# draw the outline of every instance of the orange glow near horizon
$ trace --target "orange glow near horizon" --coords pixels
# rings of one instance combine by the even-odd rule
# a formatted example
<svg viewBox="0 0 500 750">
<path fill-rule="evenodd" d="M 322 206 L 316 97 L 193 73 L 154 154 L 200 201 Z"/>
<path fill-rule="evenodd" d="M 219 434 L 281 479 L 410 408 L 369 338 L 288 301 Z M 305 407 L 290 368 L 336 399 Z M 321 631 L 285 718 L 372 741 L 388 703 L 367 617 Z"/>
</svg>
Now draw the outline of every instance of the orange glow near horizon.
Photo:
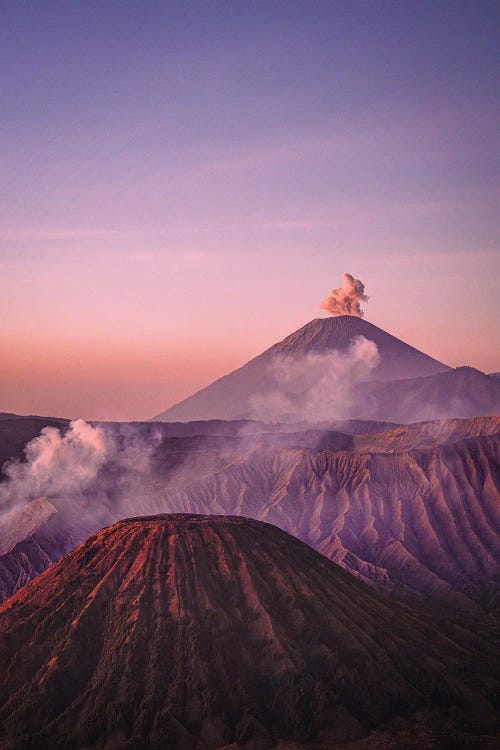
<svg viewBox="0 0 500 750">
<path fill-rule="evenodd" d="M 191 351 L 186 347 L 172 351 L 166 347 L 157 351 L 114 345 L 110 342 L 109 346 L 56 342 L 43 346 L 8 345 L 3 341 L 5 357 L 1 375 L 1 396 L 0 411 L 60 417 L 125 421 L 144 420 L 151 418 L 171 404 L 188 396 L 195 390 L 240 365 L 242 357 L 228 351 Z"/>
<path fill-rule="evenodd" d="M 32 338 L 28 341 L 20 337 L 0 340 L 3 356 L 0 378 L 0 411 L 48 416 L 125 421 L 148 419 L 216 379 L 238 367 L 301 325 L 297 323 L 287 331 L 275 325 L 276 333 L 260 331 L 261 335 L 232 341 L 208 340 L 202 329 L 189 340 L 150 340 L 146 342 L 137 338 L 126 341 L 100 340 L 96 341 Z M 432 335 L 427 327 L 407 325 L 386 330 L 449 365 L 469 364 L 487 372 L 498 370 L 497 352 L 489 347 L 487 338 L 470 338 L 462 341 L 444 335 L 439 326 Z"/>
<path fill-rule="evenodd" d="M 0 411 L 121 420 L 148 418 L 238 366 L 324 312 L 318 307 L 346 271 L 366 285 L 365 319 L 448 365 L 468 364 L 486 372 L 500 370 L 500 325 L 497 156 L 498 20 L 493 4 L 461 4 L 457 13 L 445 3 L 416 3 L 410 13 L 402 3 L 173 3 L 4 3 L 2 7 L 2 115 L 0 207 Z"/>
</svg>

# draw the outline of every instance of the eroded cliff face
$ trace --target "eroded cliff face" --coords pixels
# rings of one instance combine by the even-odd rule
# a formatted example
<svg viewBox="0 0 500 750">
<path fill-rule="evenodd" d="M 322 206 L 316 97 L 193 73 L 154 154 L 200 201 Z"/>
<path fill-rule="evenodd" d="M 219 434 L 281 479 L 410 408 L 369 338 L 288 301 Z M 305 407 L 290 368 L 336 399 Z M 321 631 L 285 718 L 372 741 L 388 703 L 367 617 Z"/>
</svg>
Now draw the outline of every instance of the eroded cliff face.
<svg viewBox="0 0 500 750">
<path fill-rule="evenodd" d="M 41 497 L 23 505 L 14 507 L 9 511 L 5 512 L 0 515 L 0 557 L 10 550 L 19 542 L 33 535 L 36 531 L 44 526 L 50 517 L 57 512 L 54 506 L 44 498 Z"/>
<path fill-rule="evenodd" d="M 430 450 L 383 454 L 368 452 L 324 451 L 316 452 L 293 450 L 274 452 L 255 450 L 225 468 L 183 490 L 158 500 L 160 506 L 167 502 L 184 511 L 236 513 L 268 521 L 298 537 L 332 559 L 377 581 L 384 580 L 384 569 L 393 580 L 432 597 L 450 597 L 450 602 L 463 607 L 465 598 L 452 592 L 452 588 L 469 592 L 498 577 L 500 554 L 500 515 L 498 462 L 499 436 L 490 436 L 465 440 Z"/>
<path fill-rule="evenodd" d="M 487 716 L 500 684 L 491 663 L 495 648 L 468 631 L 431 620 L 408 607 L 383 600 L 362 583 L 296 539 L 267 524 L 240 518 L 176 516 L 130 519 L 103 530 L 25 587 L 0 608 L 0 748 L 50 747 L 193 748 L 217 748 L 234 743 L 244 748 L 274 747 L 280 738 L 307 741 L 317 737 L 353 740 L 396 714 L 410 714 L 429 705 L 435 709 L 453 706 Z"/>
<path fill-rule="evenodd" d="M 383 431 L 379 430 L 373 430 L 368 434 L 357 434 L 353 436 L 353 447 L 357 450 L 365 450 L 373 452 L 400 452 L 415 449 L 424 449 L 435 448 L 441 445 L 457 442 L 466 438 L 486 436 L 500 434 L 500 416 L 493 415 L 463 419 L 441 419 L 391 427 Z"/>
<path fill-rule="evenodd" d="M 500 554 L 499 437 L 493 419 L 429 423 L 367 436 L 354 436 L 354 443 L 346 450 L 321 449 L 322 445 L 339 444 L 337 437 L 321 438 L 315 448 L 317 433 L 307 433 L 307 438 L 285 437 L 293 447 L 283 447 L 283 435 L 274 443 L 269 434 L 261 445 L 258 436 L 248 436 L 231 443 L 184 438 L 170 439 L 157 450 L 150 475 L 133 497 L 111 496 L 95 502 L 95 517 L 91 497 L 87 499 L 89 511 L 84 521 L 74 506 L 62 507 L 36 534 L 18 545 L 0 559 L 0 596 L 6 597 L 105 524 L 133 514 L 176 512 L 241 515 L 270 522 L 298 537 L 356 575 L 385 586 L 407 588 L 452 607 L 469 608 L 482 591 L 498 583 Z M 408 445 L 424 445 L 423 449 L 406 449 Z M 483 431 L 484 435 L 462 438 Z"/>
<path fill-rule="evenodd" d="M 75 546 L 72 539 L 68 544 L 67 538 L 62 538 L 56 534 L 49 524 L 41 531 L 18 543 L 8 552 L 0 557 L 0 602 L 2 602 L 34 578 L 43 572 L 56 561 Z"/>
</svg>

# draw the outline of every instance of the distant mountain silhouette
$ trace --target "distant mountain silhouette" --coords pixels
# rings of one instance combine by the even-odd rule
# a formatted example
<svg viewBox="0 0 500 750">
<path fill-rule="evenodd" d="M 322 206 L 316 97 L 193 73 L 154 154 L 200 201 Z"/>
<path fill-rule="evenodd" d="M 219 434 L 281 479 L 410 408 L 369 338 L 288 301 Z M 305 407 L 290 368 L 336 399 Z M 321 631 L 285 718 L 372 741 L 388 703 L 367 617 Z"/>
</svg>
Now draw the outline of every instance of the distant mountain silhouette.
<svg viewBox="0 0 500 750">
<path fill-rule="evenodd" d="M 354 316 L 347 315 L 313 320 L 240 368 L 218 380 L 158 415 L 155 419 L 162 421 L 208 419 L 235 419 L 251 415 L 250 400 L 254 395 L 266 392 L 270 384 L 269 367 L 275 357 L 291 357 L 299 359 L 311 353 L 326 353 L 332 351 L 346 351 L 353 340 L 361 336 L 376 343 L 381 361 L 372 374 L 375 380 L 392 380 L 428 376 L 447 371 L 448 367 L 365 320 Z"/>
<path fill-rule="evenodd" d="M 430 376 L 387 382 L 373 382 L 359 385 L 357 389 L 359 396 L 357 408 L 364 418 L 375 420 L 387 420 L 403 423 L 449 418 L 460 419 L 493 415 L 500 413 L 500 379 L 487 375 L 472 367 L 463 366 L 446 372 Z"/>
</svg>

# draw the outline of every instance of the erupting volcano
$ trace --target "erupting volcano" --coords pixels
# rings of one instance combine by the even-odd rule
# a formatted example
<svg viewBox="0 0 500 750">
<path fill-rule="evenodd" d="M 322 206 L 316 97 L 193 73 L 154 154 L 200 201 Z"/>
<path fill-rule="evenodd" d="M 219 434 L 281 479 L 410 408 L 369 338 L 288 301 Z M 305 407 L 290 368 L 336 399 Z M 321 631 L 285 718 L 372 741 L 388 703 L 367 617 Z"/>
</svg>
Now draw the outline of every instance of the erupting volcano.
<svg viewBox="0 0 500 750">
<path fill-rule="evenodd" d="M 186 421 L 198 419 L 233 419 L 256 416 L 251 400 L 257 395 L 267 393 L 276 386 L 273 375 L 276 362 L 292 366 L 294 362 L 301 362 L 311 355 L 326 355 L 345 354 L 353 343 L 362 339 L 373 342 L 378 351 L 379 359 L 371 375 L 376 382 L 429 376 L 448 371 L 449 367 L 361 318 L 353 315 L 341 315 L 333 317 L 316 319 L 288 336 L 240 368 L 214 382 L 183 401 L 161 413 L 154 419 L 162 421 Z M 325 419 L 337 415 L 325 415 Z M 336 364 L 332 357 L 332 365 Z M 350 414 L 342 416 L 358 416 Z"/>
<path fill-rule="evenodd" d="M 499 3 L 380 2 L 62 1 L 2 3 L 2 143 L 0 413 L 0 750 L 499 750 L 500 742 L 500 377 L 494 176 Z"/>
</svg>

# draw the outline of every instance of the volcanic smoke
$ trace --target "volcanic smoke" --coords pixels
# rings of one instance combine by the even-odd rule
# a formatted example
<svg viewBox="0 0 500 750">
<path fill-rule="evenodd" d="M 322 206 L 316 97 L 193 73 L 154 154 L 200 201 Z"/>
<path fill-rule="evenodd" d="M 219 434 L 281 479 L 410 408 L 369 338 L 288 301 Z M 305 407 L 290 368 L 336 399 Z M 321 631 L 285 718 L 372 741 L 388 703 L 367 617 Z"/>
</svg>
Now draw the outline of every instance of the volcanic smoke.
<svg viewBox="0 0 500 750">
<path fill-rule="evenodd" d="M 342 287 L 332 290 L 327 298 L 320 303 L 320 307 L 326 310 L 333 316 L 349 315 L 363 317 L 364 313 L 359 303 L 368 301 L 369 297 L 365 293 L 365 289 L 364 285 L 359 279 L 355 279 L 349 272 L 342 275 Z"/>
</svg>

